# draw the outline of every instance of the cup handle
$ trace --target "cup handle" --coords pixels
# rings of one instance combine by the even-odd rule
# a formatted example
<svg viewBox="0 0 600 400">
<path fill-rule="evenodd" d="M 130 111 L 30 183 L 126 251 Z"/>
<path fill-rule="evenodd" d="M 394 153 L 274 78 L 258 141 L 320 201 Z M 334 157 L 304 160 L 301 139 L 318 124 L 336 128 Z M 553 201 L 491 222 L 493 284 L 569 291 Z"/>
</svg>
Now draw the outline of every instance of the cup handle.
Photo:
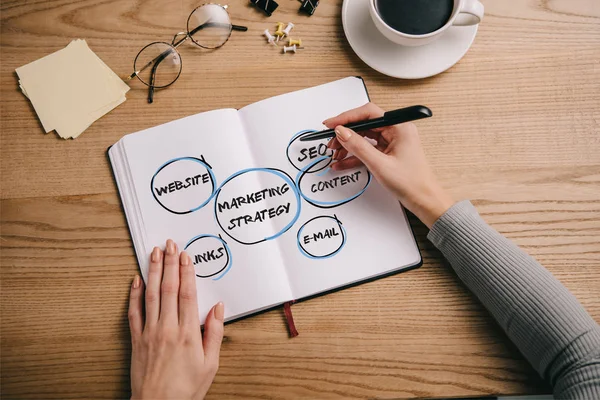
<svg viewBox="0 0 600 400">
<path fill-rule="evenodd" d="M 479 24 L 482 21 L 484 13 L 484 6 L 480 1 L 476 0 L 464 0 L 460 11 L 458 15 L 453 23 L 454 26 L 467 26 Z"/>
</svg>

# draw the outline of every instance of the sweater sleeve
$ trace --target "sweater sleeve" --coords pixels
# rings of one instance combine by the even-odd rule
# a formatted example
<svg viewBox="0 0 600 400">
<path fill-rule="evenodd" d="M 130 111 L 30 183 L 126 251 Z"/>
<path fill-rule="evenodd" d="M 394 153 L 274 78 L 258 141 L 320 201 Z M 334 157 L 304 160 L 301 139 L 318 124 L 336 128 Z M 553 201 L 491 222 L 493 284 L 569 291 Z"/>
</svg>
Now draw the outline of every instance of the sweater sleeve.
<svg viewBox="0 0 600 400">
<path fill-rule="evenodd" d="M 434 223 L 427 237 L 443 254 L 459 277 L 487 309 L 539 374 L 553 386 L 555 399 L 600 399 L 600 327 L 570 292 L 547 270 L 534 259 L 484 222 L 469 201 L 461 201 L 452 207 Z"/>
</svg>

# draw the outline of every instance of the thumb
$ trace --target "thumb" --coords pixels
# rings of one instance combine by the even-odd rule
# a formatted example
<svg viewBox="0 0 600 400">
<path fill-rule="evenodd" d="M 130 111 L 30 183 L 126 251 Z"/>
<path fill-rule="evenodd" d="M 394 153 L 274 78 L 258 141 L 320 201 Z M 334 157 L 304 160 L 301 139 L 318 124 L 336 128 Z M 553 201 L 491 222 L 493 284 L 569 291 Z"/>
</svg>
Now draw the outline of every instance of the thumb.
<svg viewBox="0 0 600 400">
<path fill-rule="evenodd" d="M 221 345 L 224 332 L 224 304 L 220 301 L 212 308 L 207 317 L 205 323 L 204 338 L 203 343 L 205 358 L 210 362 L 218 366 Z"/>
<path fill-rule="evenodd" d="M 372 170 L 377 165 L 383 154 L 378 150 L 362 136 L 350 129 L 340 125 L 335 128 L 336 137 L 339 143 L 347 150 L 363 162 L 368 169 Z"/>
</svg>

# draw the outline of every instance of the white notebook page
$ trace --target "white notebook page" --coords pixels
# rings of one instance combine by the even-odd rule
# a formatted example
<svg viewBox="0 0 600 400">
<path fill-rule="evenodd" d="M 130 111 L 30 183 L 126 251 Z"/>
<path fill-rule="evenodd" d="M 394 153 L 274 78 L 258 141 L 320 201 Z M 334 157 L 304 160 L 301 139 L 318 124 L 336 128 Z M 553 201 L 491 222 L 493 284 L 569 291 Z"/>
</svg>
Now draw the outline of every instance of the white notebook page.
<svg viewBox="0 0 600 400">
<path fill-rule="evenodd" d="M 328 141 L 310 142 L 289 141 L 300 131 L 325 129 L 321 121 L 350 109 L 361 106 L 369 101 L 361 78 L 350 78 L 260 101 L 240 110 L 254 156 L 260 167 L 278 167 L 296 180 L 301 170 L 313 162 L 314 166 L 300 179 L 302 191 L 316 206 L 302 198 L 301 214 L 292 228 L 277 240 L 284 259 L 294 298 L 298 299 L 390 272 L 401 268 L 418 264 L 421 258 L 405 214 L 397 200 L 373 179 L 369 179 L 367 169 L 361 168 L 341 173 L 326 169 L 329 160 L 317 161 L 329 155 L 323 145 Z M 369 183 L 361 195 L 342 205 L 324 204 L 340 202 L 358 194 Z"/>
<path fill-rule="evenodd" d="M 203 276 L 196 279 L 200 314 L 202 323 L 211 307 L 219 301 L 225 302 L 225 319 L 231 319 L 255 310 L 279 304 L 292 298 L 279 249 L 274 241 L 264 241 L 250 246 L 241 244 L 223 234 L 215 219 L 214 200 L 211 196 L 214 182 L 216 188 L 232 175 L 254 164 L 237 110 L 227 109 L 202 113 L 126 136 L 123 141 L 143 221 L 146 249 L 135 249 L 143 254 L 139 256 L 143 277 L 147 276 L 150 254 L 154 245 L 163 247 L 167 238 L 173 239 L 182 251 L 189 243 L 188 252 L 195 263 L 196 274 Z M 236 193 L 255 192 L 263 186 L 252 174 L 245 174 L 243 179 L 234 179 Z M 240 226 L 234 231 L 237 236 L 251 240 L 253 235 L 269 235 L 267 231 L 244 232 Z M 227 185 L 219 196 L 221 200 L 226 201 L 234 186 Z"/>
</svg>

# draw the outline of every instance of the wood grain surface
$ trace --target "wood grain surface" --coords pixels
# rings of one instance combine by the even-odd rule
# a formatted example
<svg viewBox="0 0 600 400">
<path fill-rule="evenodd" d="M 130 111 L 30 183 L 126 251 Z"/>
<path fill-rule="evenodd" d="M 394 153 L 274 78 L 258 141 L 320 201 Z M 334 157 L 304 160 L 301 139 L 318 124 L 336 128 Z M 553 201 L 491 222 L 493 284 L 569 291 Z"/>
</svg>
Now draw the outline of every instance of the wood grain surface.
<svg viewBox="0 0 600 400">
<path fill-rule="evenodd" d="M 189 0 L 2 0 L 1 5 L 1 99 L 1 393 L 3 398 L 120 398 L 129 397 L 129 342 L 126 307 L 130 282 L 138 268 L 105 151 L 123 135 L 195 113 L 221 107 L 239 107 L 264 98 L 352 75 L 363 76 L 373 101 L 387 109 L 421 103 L 433 108 L 436 117 L 418 123 L 427 155 L 443 183 L 456 199 L 471 198 L 486 220 L 537 258 L 576 295 L 596 320 L 600 320 L 600 5 L 597 0 L 485 0 L 486 16 L 471 50 L 455 67 L 436 77 L 418 81 L 393 80 L 370 69 L 353 53 L 344 36 L 340 15 L 342 0 L 322 0 L 314 16 L 298 15 L 299 1 L 283 0 L 271 19 L 260 14 L 244 0 L 229 1 L 233 23 L 249 25 L 248 33 L 235 32 L 225 47 L 211 53 L 187 44 L 181 48 L 184 70 L 177 84 L 157 93 L 155 104 L 147 105 L 145 86 L 133 80 L 125 103 L 94 124 L 76 141 L 62 141 L 53 133 L 45 135 L 28 100 L 19 92 L 14 69 L 65 46 L 71 39 L 82 38 L 121 77 L 130 73 L 136 52 L 148 42 L 169 39 L 184 28 L 188 13 L 201 3 Z M 422 268 L 294 305 L 293 310 L 300 336 L 289 340 L 280 309 L 227 325 L 220 370 L 208 398 L 415 398 L 545 393 L 550 391 L 426 239 L 427 229 L 413 217 L 412 222 L 425 258 Z M 307 49 L 295 55 L 281 55 L 259 35 L 279 20 L 295 22 L 294 36 L 301 37 Z"/>
</svg>

